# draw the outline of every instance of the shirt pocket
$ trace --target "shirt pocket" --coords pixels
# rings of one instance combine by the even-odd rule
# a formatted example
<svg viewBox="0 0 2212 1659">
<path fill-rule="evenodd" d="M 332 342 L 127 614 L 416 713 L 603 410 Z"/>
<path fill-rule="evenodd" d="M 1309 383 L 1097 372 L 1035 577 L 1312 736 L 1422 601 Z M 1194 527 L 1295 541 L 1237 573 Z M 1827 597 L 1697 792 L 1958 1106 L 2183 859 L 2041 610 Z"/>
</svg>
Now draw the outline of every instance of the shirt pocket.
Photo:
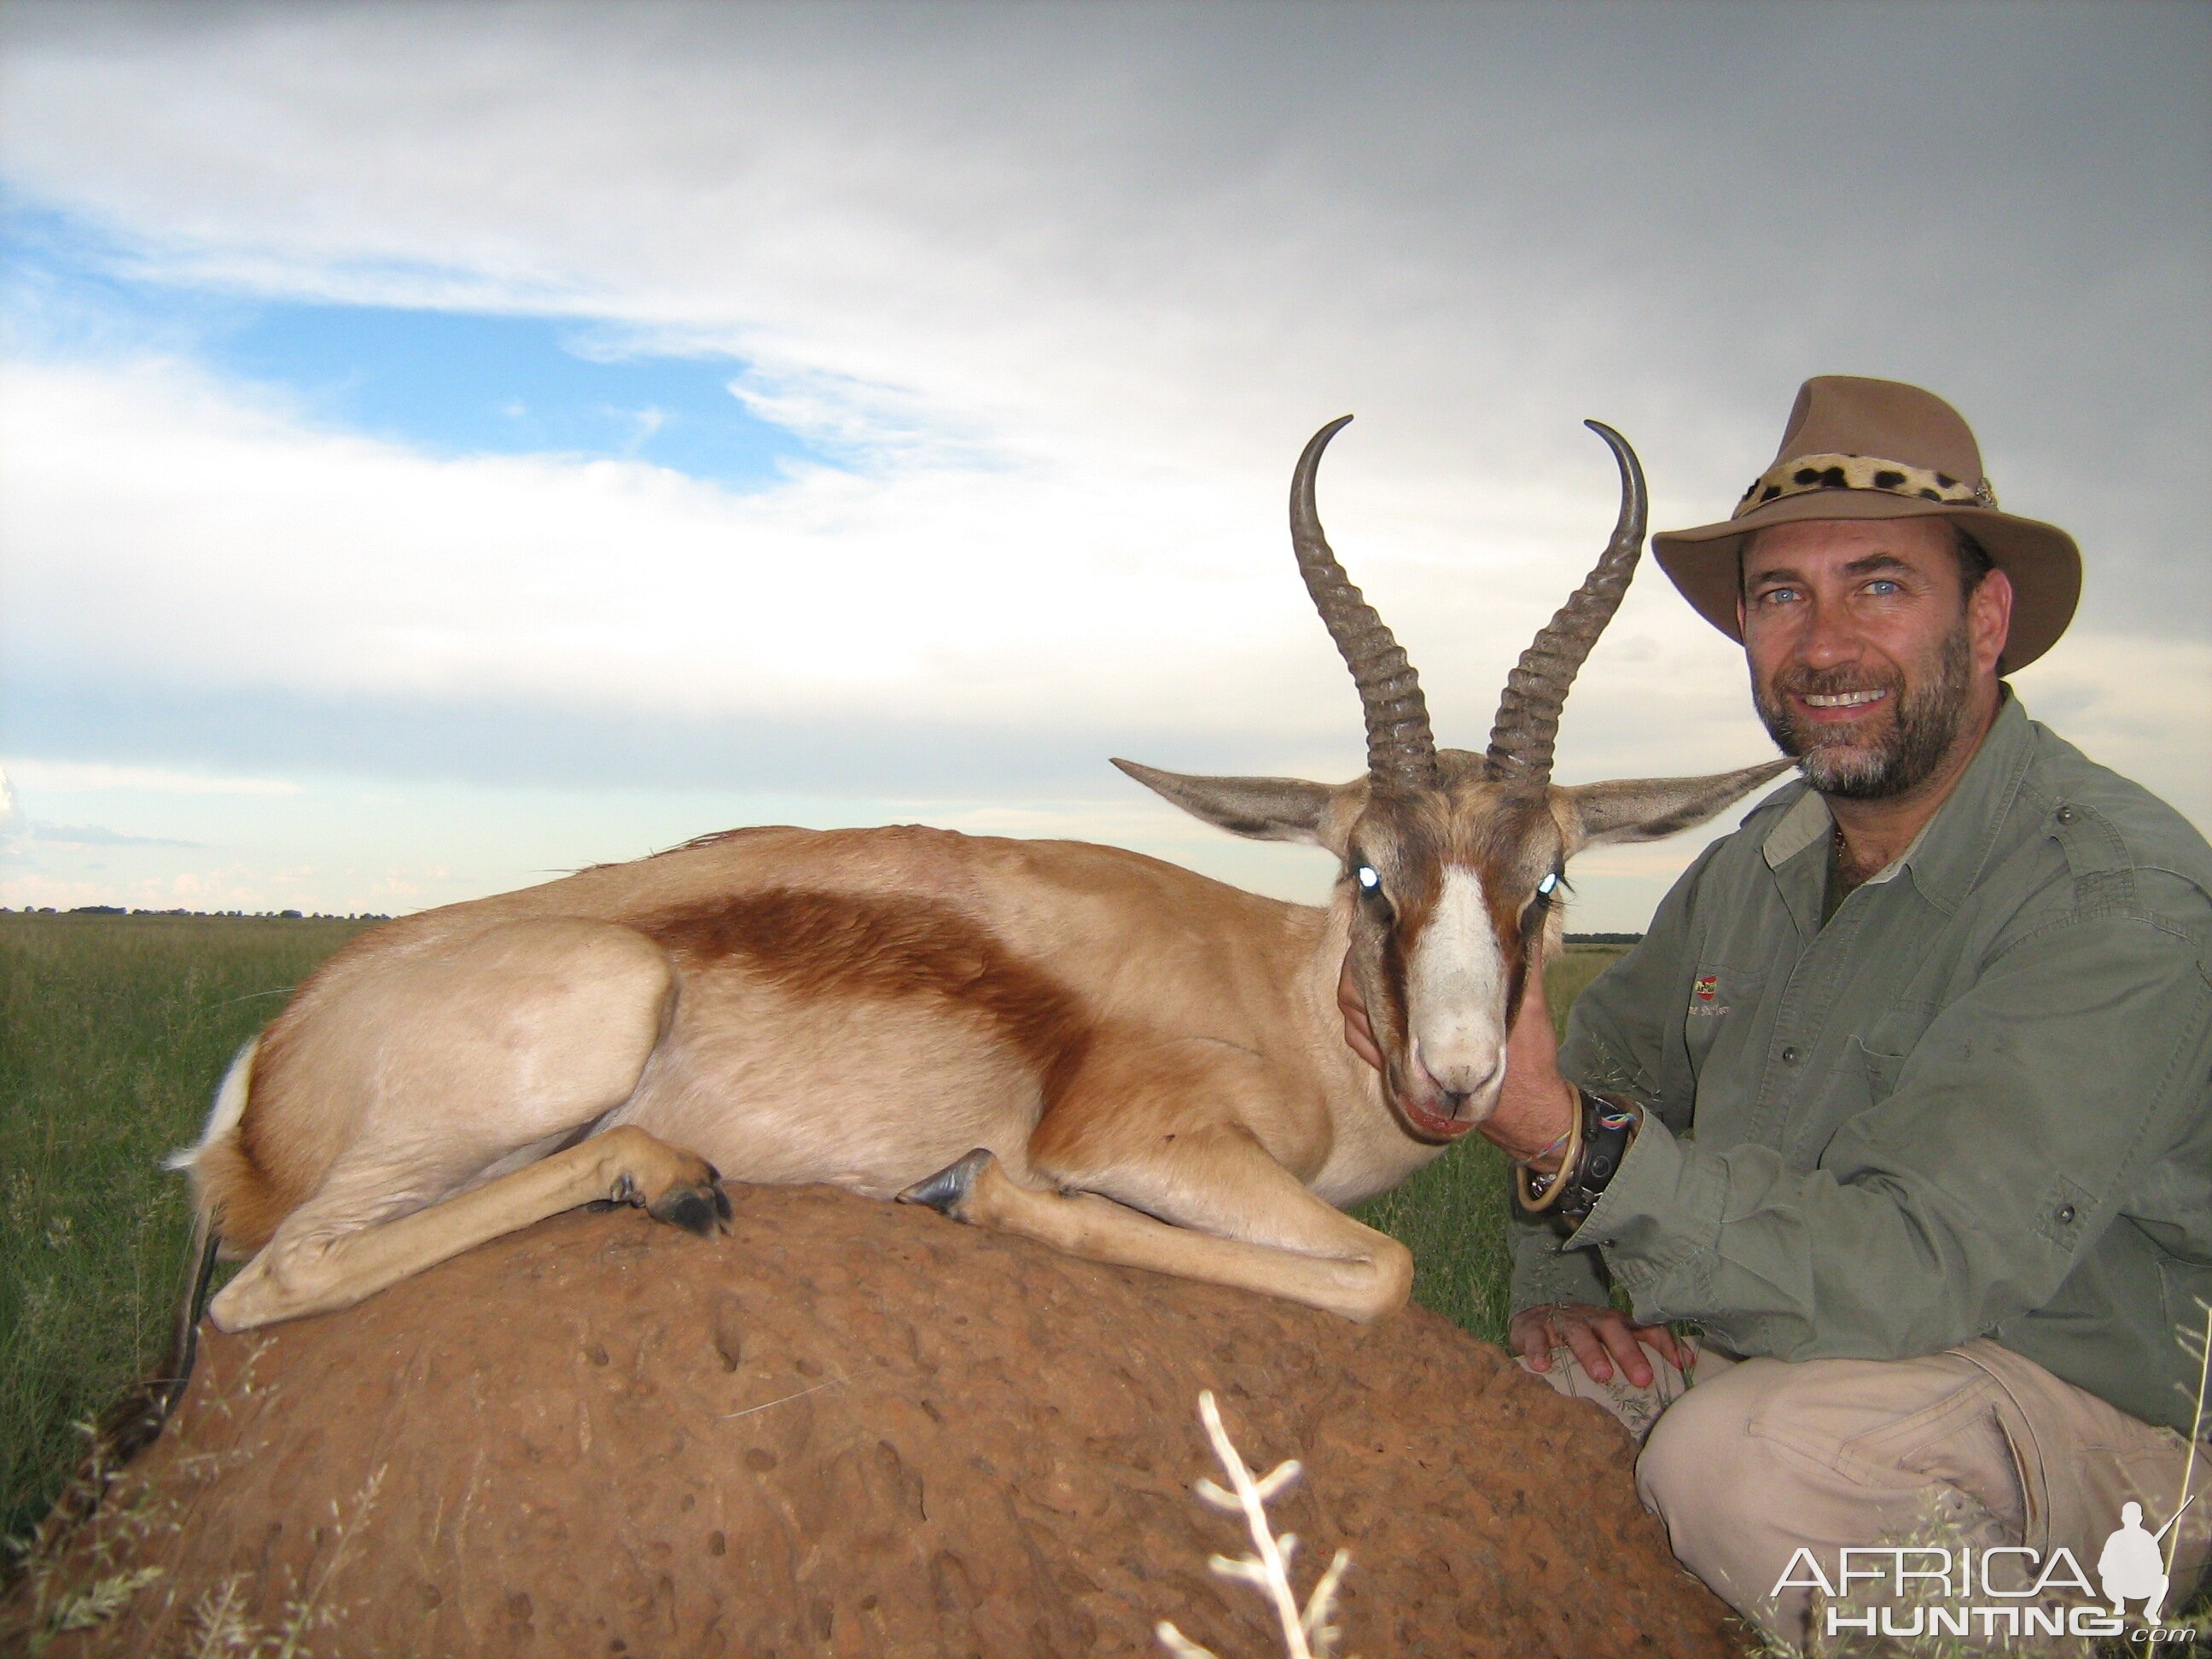
<svg viewBox="0 0 2212 1659">
<path fill-rule="evenodd" d="M 1855 1036 L 1846 1041 L 1846 1077 L 1851 1083 L 1863 1082 L 1868 1104 L 1881 1104 L 1893 1093 L 1899 1075 L 1908 1058 L 1905 1054 L 1887 1052 L 1873 1047 Z"/>
<path fill-rule="evenodd" d="M 1863 1037 L 1855 1034 L 1847 1042 L 1847 1051 L 1864 1073 L 1873 1103 L 1879 1104 L 1893 1093 L 1904 1066 L 1941 1010 L 1937 1004 L 1915 1001 L 1897 1002 L 1868 1028 Z"/>
</svg>

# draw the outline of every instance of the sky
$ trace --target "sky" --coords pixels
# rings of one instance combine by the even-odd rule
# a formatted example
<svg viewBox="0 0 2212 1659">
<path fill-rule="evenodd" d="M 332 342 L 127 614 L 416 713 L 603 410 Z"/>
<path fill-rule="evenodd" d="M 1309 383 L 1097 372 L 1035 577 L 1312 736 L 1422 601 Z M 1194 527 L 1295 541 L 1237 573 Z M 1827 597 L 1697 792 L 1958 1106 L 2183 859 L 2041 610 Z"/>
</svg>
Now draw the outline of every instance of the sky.
<svg viewBox="0 0 2212 1659">
<path fill-rule="evenodd" d="M 1604 543 L 1616 485 L 1586 416 L 1618 426 L 1643 454 L 1660 529 L 1720 519 L 1770 459 L 1800 380 L 1832 372 L 1917 381 L 1967 415 L 2004 507 L 2072 530 L 2087 562 L 2084 603 L 2067 638 L 2013 682 L 2033 716 L 2212 826 L 2212 574 L 2201 525 L 2212 473 L 2212 8 L 2185 3 L 1419 4 L 111 5 L 5 0 L 0 47 L 0 904 L 397 913 L 519 886 L 738 824 L 903 823 L 1114 842 L 1281 896 L 1318 900 L 1333 871 L 1316 850 L 1241 842 L 1180 816 L 1105 763 L 1347 779 L 1364 765 L 1358 698 L 1294 574 L 1283 514 L 1291 463 L 1312 430 L 1348 411 L 1319 491 L 1332 541 L 1420 668 L 1441 743 L 1480 750 L 1507 668 Z M 1560 781 L 1721 770 L 1772 752 L 1750 711 L 1741 658 L 1648 564 L 1566 706 Z M 1633 930 L 1714 829 L 1578 860 L 1572 927 Z"/>
</svg>

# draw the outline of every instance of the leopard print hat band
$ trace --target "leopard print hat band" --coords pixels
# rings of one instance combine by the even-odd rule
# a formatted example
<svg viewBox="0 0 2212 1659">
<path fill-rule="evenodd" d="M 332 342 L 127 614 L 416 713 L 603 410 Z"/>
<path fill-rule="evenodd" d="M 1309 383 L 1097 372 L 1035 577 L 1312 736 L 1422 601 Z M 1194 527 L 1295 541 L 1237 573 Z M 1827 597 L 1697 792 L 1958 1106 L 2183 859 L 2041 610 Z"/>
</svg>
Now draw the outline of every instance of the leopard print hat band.
<svg viewBox="0 0 2212 1659">
<path fill-rule="evenodd" d="M 1767 467 L 1722 521 L 1653 534 L 1650 549 L 1656 561 L 1701 616 L 1729 638 L 1740 640 L 1738 554 L 1749 534 L 1802 521 L 1932 518 L 1954 520 L 1967 528 L 2014 588 L 2010 631 L 1999 668 L 2008 673 L 2037 659 L 2063 634 L 2075 610 L 2082 577 L 2079 549 L 2063 529 L 2000 511 L 1972 429 L 1953 407 L 1923 388 L 1900 382 L 1852 376 L 1817 376 L 1802 384 Z"/>
<path fill-rule="evenodd" d="M 1875 490 L 1916 500 L 1996 509 L 1997 498 L 1985 477 L 1970 484 L 1942 471 L 1874 456 L 1830 453 L 1798 455 L 1778 462 L 1750 485 L 1730 515 L 1732 520 L 1777 500 L 1823 489 Z"/>
</svg>

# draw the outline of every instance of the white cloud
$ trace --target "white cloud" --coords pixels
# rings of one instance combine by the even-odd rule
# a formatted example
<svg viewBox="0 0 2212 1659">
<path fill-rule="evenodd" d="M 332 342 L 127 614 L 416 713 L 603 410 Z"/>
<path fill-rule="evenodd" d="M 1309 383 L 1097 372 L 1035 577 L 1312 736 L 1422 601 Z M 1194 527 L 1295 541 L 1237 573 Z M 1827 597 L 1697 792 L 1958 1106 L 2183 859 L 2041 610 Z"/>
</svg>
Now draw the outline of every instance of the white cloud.
<svg viewBox="0 0 2212 1659">
<path fill-rule="evenodd" d="M 873 477 L 808 468 L 766 494 L 739 495 L 643 465 L 532 459 L 433 459 L 377 442 L 294 428 L 172 363 L 81 368 L 15 364 L 0 374 L 0 520 L 11 552 L 5 632 L 15 672 L 331 695 L 477 697 L 749 720 L 903 718 L 1042 730 L 1079 713 L 1085 726 L 1252 731 L 1274 750 L 1315 741 L 1358 755 L 1357 702 L 1297 581 L 1280 521 L 1279 478 L 1207 479 L 1163 471 L 1111 480 L 1044 462 L 988 471 L 910 466 Z M 1581 571 L 1610 514 L 1607 501 L 1549 501 L 1559 551 L 1539 569 L 1505 571 L 1502 556 L 1449 558 L 1446 527 L 1382 509 L 1349 443 L 1328 494 L 1339 545 L 1430 667 L 1441 707 L 1470 711 L 1447 735 L 1477 747 L 1503 668 Z M 1700 625 L 1662 612 L 1650 625 L 1679 636 Z M 1504 596 L 1478 591 L 1510 575 Z"/>
<path fill-rule="evenodd" d="M 294 424 L 284 408 L 169 359 L 17 362 L 0 388 L 1 643 L 14 687 L 332 707 L 524 710 L 553 757 L 564 722 L 694 720 L 732 730 L 877 732 L 921 721 L 1011 757 L 1125 730 L 1259 769 L 1341 775 L 1358 762 L 1356 703 L 1290 571 L 1282 483 L 1307 432 L 1348 407 L 1364 416 L 1331 453 L 1322 497 L 1334 541 L 1421 665 L 1444 741 L 1479 747 L 1504 669 L 1594 552 L 1610 515 L 1610 473 L 1581 416 L 1620 424 L 1645 453 L 1662 525 L 1714 516 L 1766 457 L 1796 380 L 1815 371 L 1891 374 L 1936 386 L 1977 421 L 2007 505 L 2069 525 L 2090 553 L 2089 598 L 2074 637 L 2020 682 L 2034 711 L 2207 821 L 2212 663 L 2193 638 L 2212 602 L 2190 470 L 2212 443 L 2205 280 L 2212 236 L 2202 10 L 1682 7 L 1206 7 L 738 8 L 16 8 L 0 71 L 0 155 L 18 189 L 112 225 L 138 274 L 289 295 L 556 313 L 641 339 L 725 349 L 748 363 L 731 389 L 755 414 L 858 451 L 858 471 L 809 469 L 746 497 L 635 465 L 428 458 Z M 1765 752 L 1733 653 L 1649 574 L 1583 678 L 1561 737 L 1566 777 L 1735 765 Z M 181 771 L 240 763 L 211 731 L 204 748 L 109 757 Z M 942 817 L 1020 811 L 941 799 Z"/>
</svg>

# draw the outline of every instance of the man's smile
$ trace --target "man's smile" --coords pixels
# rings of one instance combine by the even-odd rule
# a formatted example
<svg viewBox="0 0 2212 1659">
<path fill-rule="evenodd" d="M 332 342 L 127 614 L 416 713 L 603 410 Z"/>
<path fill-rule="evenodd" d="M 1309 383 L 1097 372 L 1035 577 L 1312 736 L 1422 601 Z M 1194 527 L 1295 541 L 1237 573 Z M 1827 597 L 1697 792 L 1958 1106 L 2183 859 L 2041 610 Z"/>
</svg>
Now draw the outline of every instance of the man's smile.
<svg viewBox="0 0 2212 1659">
<path fill-rule="evenodd" d="M 1890 687 L 1876 687 L 1826 693 L 1792 691 L 1790 698 L 1797 707 L 1799 718 L 1809 726 L 1844 726 L 1858 720 L 1890 697 Z"/>
<path fill-rule="evenodd" d="M 1807 694 L 1803 699 L 1809 706 L 1822 708 L 1856 708 L 1878 701 L 1887 695 L 1887 690 L 1869 690 L 1826 696 Z"/>
</svg>

